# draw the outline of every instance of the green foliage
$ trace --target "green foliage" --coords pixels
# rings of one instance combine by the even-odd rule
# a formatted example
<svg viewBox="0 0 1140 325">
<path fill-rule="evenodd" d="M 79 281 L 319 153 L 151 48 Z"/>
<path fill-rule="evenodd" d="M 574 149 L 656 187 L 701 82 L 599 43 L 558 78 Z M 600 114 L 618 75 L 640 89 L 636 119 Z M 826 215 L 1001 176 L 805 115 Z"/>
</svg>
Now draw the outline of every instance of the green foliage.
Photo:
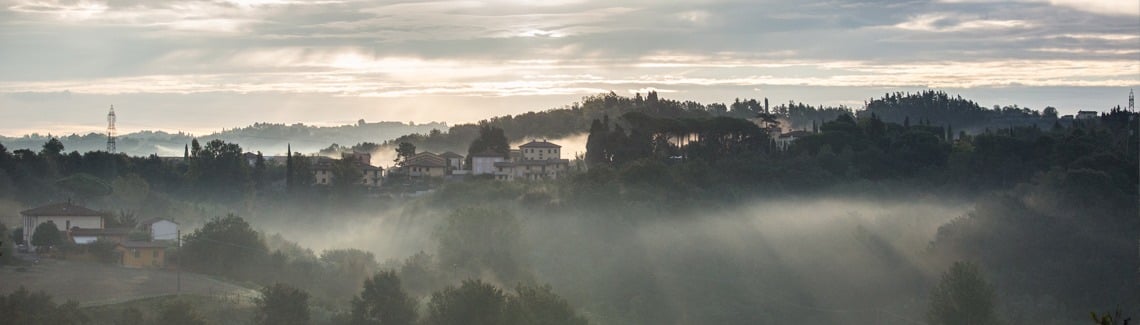
<svg viewBox="0 0 1140 325">
<path fill-rule="evenodd" d="M 80 311 L 77 302 L 69 302 L 59 305 L 55 304 L 50 296 L 43 292 L 31 292 L 22 286 L 6 296 L 0 294 L 0 319 L 9 324 L 52 325 L 83 324 L 88 321 L 87 317 Z"/>
<path fill-rule="evenodd" d="M 927 316 L 927 321 L 934 325 L 971 325 L 1000 324 L 995 308 L 996 304 L 993 290 L 985 280 L 978 266 L 969 262 L 955 262 L 947 272 L 943 274 L 940 283 L 931 293 L 930 300 L 930 306 Z"/>
<path fill-rule="evenodd" d="M 308 301 L 309 295 L 300 289 L 281 283 L 277 283 L 262 288 L 260 297 L 255 300 L 256 310 L 253 320 L 254 324 L 265 325 L 301 325 L 309 323 L 310 317 Z"/>
<path fill-rule="evenodd" d="M 178 300 L 172 300 L 167 302 L 162 306 L 157 319 L 157 323 L 168 325 L 205 325 L 206 323 L 198 312 L 197 312 L 192 304 L 186 301 Z"/>
<path fill-rule="evenodd" d="M 400 142 L 396 149 L 396 157 L 394 161 L 398 163 L 401 167 L 407 160 L 416 154 L 416 147 L 414 144 L 407 142 Z"/>
<path fill-rule="evenodd" d="M 438 292 L 432 294 L 424 321 L 428 325 L 493 325 L 506 323 L 508 319 L 506 312 L 507 296 L 503 291 L 491 284 L 478 280 L 464 280 L 459 287 L 450 286 Z"/>
<path fill-rule="evenodd" d="M 91 198 L 109 195 L 113 190 L 111 186 L 98 177 L 84 173 L 77 173 L 56 181 L 55 184 L 60 187 L 81 198 Z"/>
<path fill-rule="evenodd" d="M 242 218 L 231 214 L 223 218 L 215 217 L 201 227 L 185 237 L 182 249 L 182 261 L 188 269 L 209 274 L 233 276 L 240 279 L 252 276 L 252 267 L 266 258 L 268 254 L 268 250 L 256 231 Z"/>
<path fill-rule="evenodd" d="M 99 238 L 95 242 L 85 245 L 88 252 L 97 258 L 100 262 L 109 264 L 118 262 L 117 255 L 115 251 L 116 243 L 110 240 Z"/>
<path fill-rule="evenodd" d="M 578 315 L 566 300 L 554 293 L 550 286 L 529 286 L 519 285 L 515 290 L 515 294 L 508 297 L 505 309 L 509 324 L 526 325 L 584 325 L 589 323 L 582 316 Z"/>
<path fill-rule="evenodd" d="M 502 281 L 520 281 L 527 277 L 522 266 L 522 247 L 520 242 L 521 228 L 514 214 L 502 209 L 486 206 L 460 208 L 448 216 L 444 224 L 434 232 L 439 245 L 437 256 L 441 267 L 461 275 L 474 276 L 489 272 Z"/>
<path fill-rule="evenodd" d="M 416 301 L 403 290 L 400 280 L 393 270 L 379 272 L 364 281 L 363 289 L 359 296 L 354 298 L 351 303 L 351 324 L 358 325 L 402 325 L 413 324 L 416 319 Z"/>
<path fill-rule="evenodd" d="M 331 171 L 332 175 L 332 186 L 342 195 L 346 195 L 361 184 L 363 173 L 355 159 L 344 158 L 333 162 Z"/>
<path fill-rule="evenodd" d="M 35 246 L 48 247 L 58 245 L 64 241 L 63 234 L 53 222 L 49 220 L 49 221 L 42 223 L 36 227 L 31 239 L 31 244 Z"/>
<path fill-rule="evenodd" d="M 471 159 L 474 155 L 483 153 L 488 151 L 500 154 L 504 157 L 508 156 L 510 149 L 507 136 L 502 128 L 496 127 L 486 123 L 479 124 L 478 137 L 471 141 L 468 147 L 465 165 L 470 166 L 472 163 Z"/>
</svg>

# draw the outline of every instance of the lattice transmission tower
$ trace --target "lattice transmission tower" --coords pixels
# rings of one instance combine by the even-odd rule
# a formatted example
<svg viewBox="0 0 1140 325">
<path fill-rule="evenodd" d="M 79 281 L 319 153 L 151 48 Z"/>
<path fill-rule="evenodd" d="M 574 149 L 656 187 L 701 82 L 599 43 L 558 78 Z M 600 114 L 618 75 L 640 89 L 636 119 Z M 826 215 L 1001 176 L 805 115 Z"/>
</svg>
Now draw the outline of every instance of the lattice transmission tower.
<svg viewBox="0 0 1140 325">
<path fill-rule="evenodd" d="M 111 105 L 110 110 L 107 116 L 108 125 L 107 130 L 107 151 L 110 153 L 116 153 L 116 129 L 115 124 L 116 120 L 116 116 L 113 105 Z"/>
</svg>

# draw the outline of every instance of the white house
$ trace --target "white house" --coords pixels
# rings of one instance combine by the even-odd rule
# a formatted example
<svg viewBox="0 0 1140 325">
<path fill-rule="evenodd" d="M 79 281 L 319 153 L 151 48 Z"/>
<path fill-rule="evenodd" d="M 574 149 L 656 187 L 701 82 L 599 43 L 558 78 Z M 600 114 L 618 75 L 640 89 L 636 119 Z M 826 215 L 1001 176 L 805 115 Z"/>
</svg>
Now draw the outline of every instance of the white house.
<svg viewBox="0 0 1140 325">
<path fill-rule="evenodd" d="M 512 159 L 495 162 L 493 164 L 495 178 L 501 180 L 529 180 L 556 179 L 562 177 L 569 169 L 569 160 L 560 158 L 560 145 L 544 141 L 533 141 L 519 146 L 519 150 L 511 150 Z"/>
<path fill-rule="evenodd" d="M 472 175 L 479 175 L 496 174 L 496 169 L 495 164 L 506 161 L 506 159 L 502 154 L 488 150 L 483 152 L 471 155 L 472 162 L 471 163 L 471 170 Z"/>
<path fill-rule="evenodd" d="M 52 204 L 31 209 L 20 212 L 23 220 L 24 236 L 23 240 L 31 245 L 31 239 L 37 227 L 46 222 L 53 222 L 61 232 L 67 232 L 74 228 L 91 229 L 103 229 L 105 225 L 104 222 L 103 213 L 73 204 L 69 202 Z"/>
<path fill-rule="evenodd" d="M 177 240 L 178 230 L 179 224 L 170 220 L 162 218 L 153 218 L 142 221 L 139 225 L 143 230 L 148 231 L 152 240 L 168 240 L 172 241 Z"/>
</svg>

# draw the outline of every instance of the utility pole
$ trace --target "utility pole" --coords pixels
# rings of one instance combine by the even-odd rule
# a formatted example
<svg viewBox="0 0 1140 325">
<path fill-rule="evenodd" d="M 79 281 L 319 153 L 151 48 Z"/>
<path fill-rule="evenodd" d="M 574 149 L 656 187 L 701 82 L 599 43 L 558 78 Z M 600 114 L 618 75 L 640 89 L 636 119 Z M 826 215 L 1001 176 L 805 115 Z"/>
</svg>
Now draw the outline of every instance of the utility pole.
<svg viewBox="0 0 1140 325">
<path fill-rule="evenodd" d="M 178 258 L 177 279 L 177 283 L 176 294 L 180 294 L 181 288 L 181 269 L 183 268 L 182 261 L 182 257 L 183 253 L 181 242 L 182 239 L 180 234 L 182 230 L 178 229 L 176 232 L 177 234 Z"/>
</svg>

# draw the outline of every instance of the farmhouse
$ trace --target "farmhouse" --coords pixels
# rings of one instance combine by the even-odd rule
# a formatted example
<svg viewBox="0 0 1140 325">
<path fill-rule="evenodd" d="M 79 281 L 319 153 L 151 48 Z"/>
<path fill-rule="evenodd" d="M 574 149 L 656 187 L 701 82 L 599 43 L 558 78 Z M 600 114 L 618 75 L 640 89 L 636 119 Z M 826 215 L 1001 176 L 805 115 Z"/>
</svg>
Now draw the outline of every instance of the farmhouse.
<svg viewBox="0 0 1140 325">
<path fill-rule="evenodd" d="M 75 228 L 86 229 L 103 229 L 105 225 L 102 212 L 92 210 L 82 206 L 76 205 L 69 201 L 67 202 L 47 205 L 27 210 L 21 212 L 24 231 L 24 242 L 31 243 L 31 238 L 38 226 L 46 222 L 53 222 L 61 232 L 66 231 L 68 232 Z"/>
<path fill-rule="evenodd" d="M 161 268 L 165 266 L 165 251 L 167 244 L 162 242 L 132 241 L 125 241 L 118 244 L 115 249 L 120 258 L 120 264 L 124 266 L 136 268 Z"/>
<path fill-rule="evenodd" d="M 346 153 L 342 155 L 341 160 L 352 160 L 355 167 L 361 171 L 361 178 L 358 184 L 368 187 L 380 187 L 382 183 L 382 168 L 371 165 L 371 154 L 365 153 Z M 326 157 L 317 157 L 313 165 L 312 169 L 314 177 L 314 184 L 319 185 L 327 185 L 332 184 L 334 176 L 333 175 L 334 164 L 337 160 Z"/>
</svg>

